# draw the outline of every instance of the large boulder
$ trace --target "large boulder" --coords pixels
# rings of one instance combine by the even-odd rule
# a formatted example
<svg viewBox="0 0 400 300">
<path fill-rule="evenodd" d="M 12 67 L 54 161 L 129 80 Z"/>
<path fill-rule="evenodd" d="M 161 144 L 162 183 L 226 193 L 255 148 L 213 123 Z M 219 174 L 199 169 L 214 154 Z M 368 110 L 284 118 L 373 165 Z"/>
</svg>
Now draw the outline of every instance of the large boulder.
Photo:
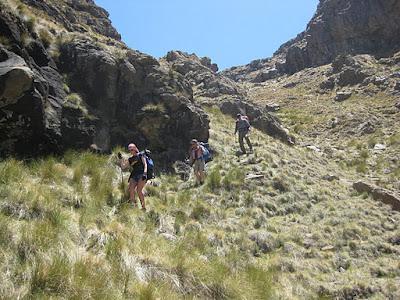
<svg viewBox="0 0 400 300">
<path fill-rule="evenodd" d="M 295 140 L 281 124 L 278 118 L 272 115 L 263 108 L 247 102 L 239 100 L 227 100 L 220 103 L 220 108 L 223 113 L 230 115 L 235 118 L 238 113 L 244 114 L 248 116 L 252 125 L 256 128 L 266 133 L 271 136 L 280 140 L 290 145 L 294 145 Z"/>
<path fill-rule="evenodd" d="M 374 199 L 378 201 L 380 201 L 391 206 L 393 210 L 395 210 L 400 211 L 400 195 L 397 194 L 388 190 L 383 189 L 368 183 L 362 181 L 358 181 L 353 184 L 353 187 L 357 192 L 362 193 L 366 193 L 371 194 Z"/>
</svg>

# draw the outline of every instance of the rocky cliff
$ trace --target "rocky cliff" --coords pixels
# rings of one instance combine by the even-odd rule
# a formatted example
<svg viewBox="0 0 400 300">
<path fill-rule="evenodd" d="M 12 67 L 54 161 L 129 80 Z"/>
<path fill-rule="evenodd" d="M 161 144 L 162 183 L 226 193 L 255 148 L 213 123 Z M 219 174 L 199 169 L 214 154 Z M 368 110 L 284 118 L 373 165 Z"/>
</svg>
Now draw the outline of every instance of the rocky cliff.
<svg viewBox="0 0 400 300">
<path fill-rule="evenodd" d="M 241 80 L 257 82 L 265 81 L 283 74 L 291 74 L 309 67 L 315 67 L 331 63 L 337 56 L 342 55 L 370 54 L 379 58 L 390 56 L 400 49 L 400 2 L 396 0 L 320 0 L 317 11 L 304 32 L 300 34 L 294 39 L 281 46 L 271 59 L 259 60 L 254 61 L 248 65 L 227 70 L 223 74 L 237 81 Z"/>
<path fill-rule="evenodd" d="M 15 155 L 32 155 L 60 152 L 68 148 L 88 148 L 93 142 L 106 151 L 117 145 L 124 145 L 132 140 L 142 147 L 149 147 L 170 161 L 182 156 L 190 139 L 196 137 L 202 140 L 208 140 L 208 117 L 194 102 L 192 87 L 182 75 L 159 63 L 156 59 L 128 48 L 119 41 L 120 37 L 107 18 L 107 13 L 90 1 L 44 1 L 24 0 L 22 4 L 10 0 L 1 4 L 0 23 L 0 156 Z"/>
<path fill-rule="evenodd" d="M 214 105 L 218 106 L 223 113 L 236 117 L 238 113 L 246 114 L 250 119 L 252 125 L 271 136 L 289 144 L 294 144 L 294 139 L 282 125 L 277 117 L 271 114 L 264 108 L 248 101 L 248 96 L 245 88 L 244 88 L 229 78 L 221 74 L 217 73 L 218 69 L 217 65 L 211 62 L 211 59 L 207 57 L 199 58 L 194 54 L 190 54 L 179 51 L 170 51 L 164 58 L 160 60 L 161 64 L 165 65 L 183 76 L 192 86 L 196 103 L 200 103 L 205 106 Z"/>
</svg>

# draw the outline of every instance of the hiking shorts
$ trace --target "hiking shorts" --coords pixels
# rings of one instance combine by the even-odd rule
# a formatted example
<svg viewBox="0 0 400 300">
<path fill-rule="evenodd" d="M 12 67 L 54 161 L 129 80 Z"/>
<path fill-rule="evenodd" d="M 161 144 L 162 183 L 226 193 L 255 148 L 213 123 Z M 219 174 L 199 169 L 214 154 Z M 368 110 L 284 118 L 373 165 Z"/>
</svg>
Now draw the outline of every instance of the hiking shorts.
<svg viewBox="0 0 400 300">
<path fill-rule="evenodd" d="M 129 183 L 132 180 L 137 183 L 142 179 L 143 173 L 141 174 L 131 174 L 128 181 Z"/>
<path fill-rule="evenodd" d="M 205 168 L 205 161 L 203 159 L 199 159 L 195 161 L 193 166 L 194 170 L 194 172 L 204 172 Z"/>
</svg>

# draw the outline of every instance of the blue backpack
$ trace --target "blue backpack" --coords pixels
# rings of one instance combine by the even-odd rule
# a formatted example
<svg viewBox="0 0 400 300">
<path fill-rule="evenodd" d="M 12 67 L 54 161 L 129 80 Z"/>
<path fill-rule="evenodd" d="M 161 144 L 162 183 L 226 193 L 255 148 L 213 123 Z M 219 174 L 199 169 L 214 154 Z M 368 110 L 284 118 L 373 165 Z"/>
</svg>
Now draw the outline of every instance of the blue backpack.
<svg viewBox="0 0 400 300">
<path fill-rule="evenodd" d="M 151 155 L 151 151 L 147 149 L 139 153 L 146 158 L 147 166 L 147 179 L 151 179 L 155 178 L 154 169 L 154 162 L 150 155 Z"/>
<path fill-rule="evenodd" d="M 208 162 L 213 160 L 212 153 L 212 151 L 208 143 L 200 142 L 200 146 L 202 149 L 203 154 L 203 158 L 205 161 L 205 163 L 209 163 Z"/>
</svg>

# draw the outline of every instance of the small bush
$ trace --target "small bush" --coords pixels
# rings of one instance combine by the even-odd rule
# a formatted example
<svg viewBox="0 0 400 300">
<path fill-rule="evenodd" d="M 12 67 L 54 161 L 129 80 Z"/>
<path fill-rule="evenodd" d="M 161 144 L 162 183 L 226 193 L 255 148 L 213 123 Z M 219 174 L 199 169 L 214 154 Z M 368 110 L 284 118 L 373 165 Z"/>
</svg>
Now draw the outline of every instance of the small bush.
<svg viewBox="0 0 400 300">
<path fill-rule="evenodd" d="M 36 19 L 33 17 L 29 17 L 25 20 L 25 24 L 30 32 L 33 33 L 35 30 L 36 23 Z"/>
<path fill-rule="evenodd" d="M 142 107 L 141 111 L 145 113 L 149 113 L 164 114 L 166 111 L 166 109 L 163 103 L 154 104 L 150 103 Z"/>
<path fill-rule="evenodd" d="M 388 145 L 391 146 L 400 145 L 400 133 L 396 133 L 398 134 L 394 134 L 389 137 Z"/>
<path fill-rule="evenodd" d="M 53 37 L 50 32 L 46 29 L 43 28 L 39 30 L 39 37 L 41 40 L 45 48 L 49 48 L 53 41 Z"/>
<path fill-rule="evenodd" d="M 80 107 L 82 103 L 82 99 L 80 95 L 76 93 L 72 93 L 68 95 L 67 96 L 65 99 L 65 104 L 70 105 L 74 107 Z"/>
<path fill-rule="evenodd" d="M 20 161 L 18 161 L 14 159 L 9 159 L 0 163 L 0 184 L 5 184 L 3 185 L 9 184 L 13 182 L 18 182 L 23 179 L 23 176 L 25 172 L 27 167 Z"/>
<path fill-rule="evenodd" d="M 220 188 L 221 186 L 221 177 L 220 170 L 221 170 L 219 166 L 216 166 L 210 173 L 207 178 L 207 184 L 208 188 L 212 191 L 214 191 Z"/>
<path fill-rule="evenodd" d="M 11 42 L 9 38 L 5 36 L 0 35 L 0 44 L 1 44 L 7 48 L 7 47 L 11 46 Z"/>
<path fill-rule="evenodd" d="M 209 215 L 210 217 L 210 210 L 204 205 L 200 202 L 197 202 L 197 203 L 193 209 L 191 214 L 190 217 L 198 221 L 208 217 Z"/>
<path fill-rule="evenodd" d="M 245 174 L 243 170 L 244 169 L 236 168 L 231 168 L 225 176 L 223 177 L 222 182 L 223 187 L 228 190 L 231 190 L 242 185 L 244 182 Z"/>
<path fill-rule="evenodd" d="M 290 185 L 289 181 L 288 183 L 288 178 L 285 176 L 281 175 L 281 176 L 274 177 L 272 183 L 273 187 L 277 190 L 278 190 L 283 193 L 289 191 Z"/>
</svg>

